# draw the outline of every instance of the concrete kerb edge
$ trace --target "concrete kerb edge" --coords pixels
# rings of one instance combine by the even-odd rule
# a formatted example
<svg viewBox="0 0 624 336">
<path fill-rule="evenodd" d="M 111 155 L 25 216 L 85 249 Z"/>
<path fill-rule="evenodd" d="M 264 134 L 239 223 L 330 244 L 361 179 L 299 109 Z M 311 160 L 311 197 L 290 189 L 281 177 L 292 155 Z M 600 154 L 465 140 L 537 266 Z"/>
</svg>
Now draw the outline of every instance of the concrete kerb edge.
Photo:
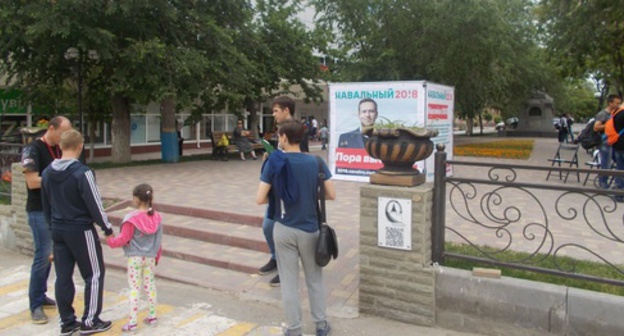
<svg viewBox="0 0 624 336">
<path fill-rule="evenodd" d="M 436 324 L 441 327 L 463 331 L 475 332 L 491 335 L 522 335 L 547 333 L 557 335 L 620 335 L 624 327 L 624 322 L 616 312 L 624 311 L 624 298 L 619 296 L 520 279 L 505 277 L 498 279 L 473 277 L 470 271 L 456 269 L 439 266 L 436 270 Z"/>
<path fill-rule="evenodd" d="M 130 200 L 123 200 L 113 204 L 105 209 L 106 212 L 111 212 L 119 210 L 124 209 L 132 205 L 132 201 Z"/>
</svg>

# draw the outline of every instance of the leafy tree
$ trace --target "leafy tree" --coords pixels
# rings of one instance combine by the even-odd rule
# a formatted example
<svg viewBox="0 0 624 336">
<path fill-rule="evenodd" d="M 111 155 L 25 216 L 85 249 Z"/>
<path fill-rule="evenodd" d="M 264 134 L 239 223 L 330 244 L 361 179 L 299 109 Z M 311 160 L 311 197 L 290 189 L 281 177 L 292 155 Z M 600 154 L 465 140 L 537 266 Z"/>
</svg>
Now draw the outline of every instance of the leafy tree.
<svg viewBox="0 0 624 336">
<path fill-rule="evenodd" d="M 322 76 L 318 60 L 314 55 L 314 51 L 317 46 L 323 46 L 325 39 L 314 32 L 307 30 L 304 24 L 298 20 L 296 16 L 299 10 L 301 1 L 281 0 L 256 0 L 253 10 L 256 17 L 235 36 L 235 45 L 244 54 L 243 71 L 238 72 L 236 78 L 222 88 L 229 94 L 229 108 L 243 108 L 250 113 L 250 130 L 257 132 L 257 114 L 256 103 L 265 101 L 277 95 L 288 94 L 299 96 L 303 95 L 304 101 L 308 102 L 312 101 L 319 102 L 322 98 L 322 89 L 318 84 Z"/>
<path fill-rule="evenodd" d="M 487 111 L 483 113 L 483 120 L 484 118 L 486 122 L 489 122 L 493 120 L 493 115 L 489 112 Z"/>
<path fill-rule="evenodd" d="M 576 120 L 594 117 L 597 112 L 596 99 L 594 96 L 594 89 L 591 84 L 585 80 L 568 80 L 563 87 L 562 92 L 557 95 L 557 110 L 563 113 L 570 113 Z"/>
<path fill-rule="evenodd" d="M 130 104 L 136 102 L 164 101 L 163 132 L 174 132 L 174 106 L 187 106 L 198 97 L 205 97 L 208 104 L 216 99 L 210 99 L 222 93 L 218 89 L 230 76 L 228 70 L 239 68 L 240 53 L 232 44 L 232 34 L 239 26 L 239 12 L 249 5 L 243 0 L 198 1 L 194 0 L 81 1 L 77 0 L 54 1 L 38 0 L 32 1 L 8 0 L 0 3 L 0 29 L 2 40 L 0 47 L 1 70 L 16 80 L 19 87 L 34 88 L 41 86 L 59 87 L 72 73 L 64 54 L 68 47 L 77 47 L 80 51 L 94 50 L 98 52 L 97 70 L 91 73 L 101 93 L 109 97 L 112 114 L 112 158 L 114 162 L 126 162 L 130 160 Z"/>
<path fill-rule="evenodd" d="M 63 56 L 68 47 L 76 47 L 81 51 L 96 50 L 99 57 L 85 77 L 88 114 L 91 120 L 112 120 L 112 158 L 114 162 L 130 161 L 130 106 L 134 103 L 145 104 L 151 101 L 160 101 L 163 140 L 175 133 L 175 111 L 190 106 L 194 112 L 191 121 L 200 118 L 201 114 L 224 109 L 235 111 L 243 106 L 252 112 L 252 129 L 256 129 L 255 102 L 265 100 L 272 95 L 289 92 L 291 85 L 297 85 L 309 100 L 321 100 L 321 90 L 315 83 L 320 76 L 317 59 L 312 54 L 319 35 L 308 31 L 295 17 L 300 1 L 270 0 L 255 1 L 255 11 L 248 0 L 168 0 L 86 1 L 72 0 L 58 1 L 36 0 L 32 1 L 8 0 L 0 3 L 1 58 L 0 71 L 6 73 L 39 100 L 44 97 L 39 88 L 61 88 L 73 75 L 70 64 Z M 55 110 L 68 105 L 64 100 L 54 103 Z"/>
<path fill-rule="evenodd" d="M 541 24 L 541 35 L 543 42 L 547 48 L 552 61 L 565 77 L 576 78 L 584 78 L 590 74 L 609 85 L 614 87 L 621 95 L 624 90 L 624 37 L 623 30 L 624 7 L 617 1 L 598 0 L 594 1 L 541 0 L 536 11 Z"/>
<path fill-rule="evenodd" d="M 535 89 L 545 90 L 553 83 L 536 42 L 536 31 L 533 23 L 532 2 L 528 0 L 497 1 L 493 0 L 390 1 L 378 0 L 314 0 L 320 15 L 319 23 L 325 28 L 340 32 L 339 46 L 347 56 L 343 73 L 350 80 L 416 80 L 423 79 L 455 86 L 457 114 L 468 121 L 468 133 L 472 133 L 472 119 L 480 116 L 484 107 L 495 107 L 511 115 L 526 107 L 525 103 Z"/>
</svg>

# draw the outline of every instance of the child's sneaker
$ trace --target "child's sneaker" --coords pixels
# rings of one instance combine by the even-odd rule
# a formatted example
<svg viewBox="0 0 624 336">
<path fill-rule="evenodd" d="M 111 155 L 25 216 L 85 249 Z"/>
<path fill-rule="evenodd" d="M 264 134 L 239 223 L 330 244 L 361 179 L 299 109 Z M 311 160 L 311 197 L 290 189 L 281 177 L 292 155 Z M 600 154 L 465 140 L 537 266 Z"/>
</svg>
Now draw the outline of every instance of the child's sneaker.
<svg viewBox="0 0 624 336">
<path fill-rule="evenodd" d="M 124 332 L 134 332 L 136 331 L 138 327 L 137 324 L 133 324 L 127 323 L 120 329 Z"/>
<path fill-rule="evenodd" d="M 154 325 L 157 324 L 157 317 L 147 317 L 143 320 L 144 324 L 150 325 Z"/>
</svg>

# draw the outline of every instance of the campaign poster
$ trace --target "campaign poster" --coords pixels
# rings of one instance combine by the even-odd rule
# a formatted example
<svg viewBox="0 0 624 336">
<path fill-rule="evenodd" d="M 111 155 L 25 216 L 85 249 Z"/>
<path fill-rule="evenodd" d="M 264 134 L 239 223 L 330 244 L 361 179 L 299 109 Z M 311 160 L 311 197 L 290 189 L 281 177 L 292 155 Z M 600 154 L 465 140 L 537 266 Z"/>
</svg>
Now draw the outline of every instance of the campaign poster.
<svg viewBox="0 0 624 336">
<path fill-rule="evenodd" d="M 376 122 L 400 122 L 407 126 L 425 127 L 425 90 L 423 81 L 416 82 L 379 82 L 357 83 L 334 83 L 329 85 L 329 111 L 330 127 L 329 158 L 330 168 L 335 179 L 353 181 L 368 182 L 370 175 L 383 166 L 382 162 L 369 156 L 365 148 L 367 137 L 362 132 L 362 128 L 372 125 Z M 425 168 L 424 162 L 418 162 L 414 165 L 423 173 Z"/>
<path fill-rule="evenodd" d="M 453 142 L 454 100 L 454 88 L 437 84 L 427 83 L 426 88 L 426 119 L 425 123 L 427 128 L 438 130 L 438 136 L 431 139 L 434 144 L 434 153 L 437 144 L 441 143 L 445 145 L 445 150 L 448 160 L 452 160 L 453 156 Z M 434 155 L 432 154 L 426 161 L 426 173 L 427 181 L 433 181 L 434 175 Z M 448 176 L 452 176 L 452 168 L 447 163 L 446 172 Z"/>
</svg>

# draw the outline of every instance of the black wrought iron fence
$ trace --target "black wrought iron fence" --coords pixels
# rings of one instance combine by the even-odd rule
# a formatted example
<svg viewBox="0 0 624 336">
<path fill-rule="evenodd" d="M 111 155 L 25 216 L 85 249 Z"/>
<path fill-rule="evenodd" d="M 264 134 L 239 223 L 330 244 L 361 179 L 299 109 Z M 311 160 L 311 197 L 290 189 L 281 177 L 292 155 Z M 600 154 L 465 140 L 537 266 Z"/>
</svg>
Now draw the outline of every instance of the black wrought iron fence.
<svg viewBox="0 0 624 336">
<path fill-rule="evenodd" d="M 12 178 L 11 173 L 11 167 L 12 163 L 16 162 L 20 162 L 22 149 L 24 145 L 21 144 L 0 142 L 0 199 L 4 199 L 5 201 L 10 203 L 11 195 L 11 182 Z"/>
<path fill-rule="evenodd" d="M 445 258 L 450 258 L 598 282 L 620 286 L 624 285 L 624 204 L 617 201 L 620 197 L 624 198 L 624 191 L 612 189 L 597 189 L 593 183 L 584 184 L 585 178 L 596 179 L 598 170 L 536 166 L 448 160 L 442 146 L 435 154 L 435 171 L 432 237 L 432 260 L 443 265 Z M 613 269 L 615 276 L 610 279 L 579 273 L 573 260 L 587 260 L 603 263 Z M 445 243 L 450 241 L 469 246 L 479 256 L 467 255 L 445 251 Z M 599 171 L 609 176 L 611 180 L 624 176 L 624 171 Z M 554 268 L 546 268 L 535 265 L 547 258 L 552 258 Z M 558 176 L 553 180 L 545 181 L 549 171 Z M 452 169 L 457 173 L 447 177 L 447 169 Z M 563 177 L 569 173 L 567 180 Z"/>
</svg>

